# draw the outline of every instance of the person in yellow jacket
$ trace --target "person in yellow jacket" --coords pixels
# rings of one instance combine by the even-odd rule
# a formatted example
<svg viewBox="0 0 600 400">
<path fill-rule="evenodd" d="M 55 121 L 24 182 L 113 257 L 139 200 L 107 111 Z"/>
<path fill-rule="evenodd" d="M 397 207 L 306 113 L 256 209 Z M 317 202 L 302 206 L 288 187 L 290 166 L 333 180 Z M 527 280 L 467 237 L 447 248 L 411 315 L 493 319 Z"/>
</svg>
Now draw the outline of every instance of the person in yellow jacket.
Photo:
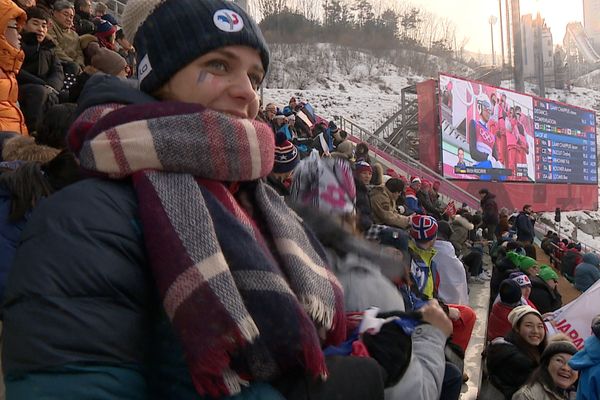
<svg viewBox="0 0 600 400">
<path fill-rule="evenodd" d="M 10 0 L 0 0 L 0 131 L 10 131 L 17 132 L 24 135 L 28 135 L 23 115 L 17 105 L 18 95 L 18 86 L 16 78 L 24 60 L 24 53 L 21 49 L 20 44 L 20 36 L 19 32 L 26 22 L 26 13 L 13 2 Z"/>
</svg>

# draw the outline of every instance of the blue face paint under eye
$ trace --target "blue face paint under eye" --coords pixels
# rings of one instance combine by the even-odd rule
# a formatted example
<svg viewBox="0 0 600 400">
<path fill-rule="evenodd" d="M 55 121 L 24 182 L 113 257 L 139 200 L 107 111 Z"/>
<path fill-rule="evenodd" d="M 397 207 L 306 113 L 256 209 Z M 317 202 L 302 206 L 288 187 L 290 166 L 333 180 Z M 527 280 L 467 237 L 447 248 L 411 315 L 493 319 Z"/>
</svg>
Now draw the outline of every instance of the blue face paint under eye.
<svg viewBox="0 0 600 400">
<path fill-rule="evenodd" d="M 201 71 L 198 76 L 197 80 L 197 84 L 203 83 L 208 77 L 209 73 L 205 71 Z"/>
</svg>

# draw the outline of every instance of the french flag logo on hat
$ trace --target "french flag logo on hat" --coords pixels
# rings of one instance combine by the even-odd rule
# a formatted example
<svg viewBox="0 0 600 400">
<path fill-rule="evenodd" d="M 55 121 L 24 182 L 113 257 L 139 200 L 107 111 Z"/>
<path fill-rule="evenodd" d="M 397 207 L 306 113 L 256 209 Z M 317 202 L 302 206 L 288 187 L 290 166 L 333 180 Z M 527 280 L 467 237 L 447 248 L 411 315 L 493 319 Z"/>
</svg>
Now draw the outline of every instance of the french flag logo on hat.
<svg viewBox="0 0 600 400">
<path fill-rule="evenodd" d="M 411 218 L 411 225 L 410 234 L 412 238 L 416 241 L 428 241 L 432 240 L 436 237 L 437 233 L 438 227 L 437 221 L 433 217 L 425 215 L 413 215 Z"/>
</svg>

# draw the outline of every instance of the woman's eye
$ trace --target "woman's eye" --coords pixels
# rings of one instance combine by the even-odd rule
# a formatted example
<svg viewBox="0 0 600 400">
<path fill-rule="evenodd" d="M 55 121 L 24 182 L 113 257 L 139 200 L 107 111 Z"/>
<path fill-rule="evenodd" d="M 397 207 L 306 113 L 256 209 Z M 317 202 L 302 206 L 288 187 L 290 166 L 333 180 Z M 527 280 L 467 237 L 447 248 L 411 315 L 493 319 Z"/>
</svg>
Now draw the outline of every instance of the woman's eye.
<svg viewBox="0 0 600 400">
<path fill-rule="evenodd" d="M 208 65 L 209 67 L 219 71 L 227 71 L 227 64 L 224 62 L 216 60 L 209 62 Z"/>
</svg>

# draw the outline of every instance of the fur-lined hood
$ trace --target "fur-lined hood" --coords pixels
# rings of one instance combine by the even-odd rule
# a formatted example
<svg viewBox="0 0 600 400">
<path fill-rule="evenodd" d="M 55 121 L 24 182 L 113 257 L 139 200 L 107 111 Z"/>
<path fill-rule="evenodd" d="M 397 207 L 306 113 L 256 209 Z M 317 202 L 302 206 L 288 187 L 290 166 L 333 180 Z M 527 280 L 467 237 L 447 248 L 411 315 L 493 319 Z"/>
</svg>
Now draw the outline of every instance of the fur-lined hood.
<svg viewBox="0 0 600 400">
<path fill-rule="evenodd" d="M 22 161 L 35 161 L 44 163 L 49 161 L 55 157 L 60 153 L 60 150 L 48 146 L 36 144 L 34 138 L 32 137 L 18 135 L 4 140 L 2 147 L 1 160 L 4 161 L 13 161 L 17 160 Z"/>
<path fill-rule="evenodd" d="M 458 214 L 454 217 L 453 221 L 453 225 L 459 225 L 465 228 L 470 231 L 474 229 L 474 225 L 470 222 L 464 217 Z"/>
</svg>

